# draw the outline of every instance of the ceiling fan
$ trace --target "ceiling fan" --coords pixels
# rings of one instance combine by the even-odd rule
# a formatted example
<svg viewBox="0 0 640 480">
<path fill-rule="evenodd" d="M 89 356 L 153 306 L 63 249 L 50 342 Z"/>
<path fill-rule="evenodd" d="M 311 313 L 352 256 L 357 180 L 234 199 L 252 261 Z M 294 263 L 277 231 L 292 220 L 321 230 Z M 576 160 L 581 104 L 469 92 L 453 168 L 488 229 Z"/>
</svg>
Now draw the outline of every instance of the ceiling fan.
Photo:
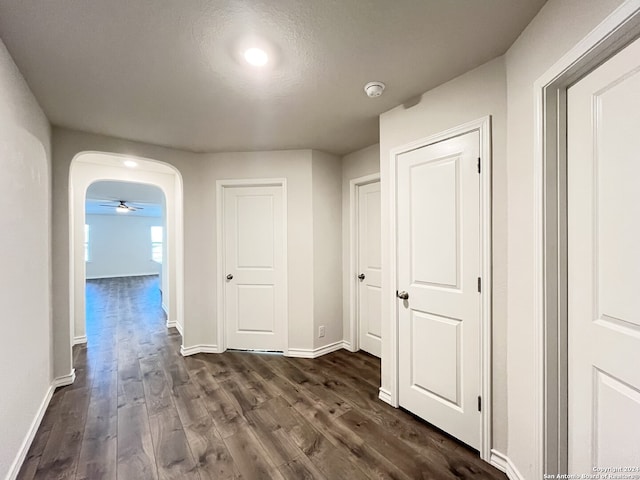
<svg viewBox="0 0 640 480">
<path fill-rule="evenodd" d="M 144 209 L 143 207 L 127 205 L 126 200 L 118 200 L 111 204 L 102 204 L 98 206 L 104 207 L 115 208 L 117 213 L 122 213 L 131 212 Z M 114 203 L 119 202 L 116 204 Z"/>
</svg>

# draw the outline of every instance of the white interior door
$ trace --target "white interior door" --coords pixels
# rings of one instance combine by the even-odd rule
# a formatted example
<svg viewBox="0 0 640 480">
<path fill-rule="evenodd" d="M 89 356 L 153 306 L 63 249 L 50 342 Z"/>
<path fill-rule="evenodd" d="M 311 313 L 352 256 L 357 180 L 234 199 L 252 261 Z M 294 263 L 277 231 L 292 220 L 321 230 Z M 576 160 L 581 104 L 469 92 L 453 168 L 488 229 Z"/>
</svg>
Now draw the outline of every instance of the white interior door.
<svg viewBox="0 0 640 480">
<path fill-rule="evenodd" d="M 381 212 L 380 181 L 363 185 L 358 187 L 358 205 L 357 209 L 358 221 L 358 309 L 359 343 L 360 349 L 378 357 L 381 357 Z"/>
<path fill-rule="evenodd" d="M 399 404 L 476 449 L 480 447 L 481 418 L 478 406 L 480 390 L 480 296 L 478 290 L 480 266 L 480 180 L 477 168 L 479 153 L 479 134 L 475 131 L 405 153 L 398 157 L 397 172 L 397 268 L 399 297 L 407 295 L 407 299 L 398 298 L 399 346 Z"/>
<path fill-rule="evenodd" d="M 640 467 L 640 120 L 640 40 L 635 42 L 584 78 L 568 90 L 568 323 L 569 351 L 568 419 L 569 439 L 568 459 L 570 473 L 593 473 L 593 467 Z M 626 474 L 640 475 L 638 470 Z"/>
<path fill-rule="evenodd" d="M 287 324 L 285 298 L 286 285 L 285 268 L 283 186 L 224 187 L 224 246 L 225 278 L 221 279 L 225 284 L 224 292 L 226 336 L 227 348 L 283 351 L 286 347 Z"/>
</svg>

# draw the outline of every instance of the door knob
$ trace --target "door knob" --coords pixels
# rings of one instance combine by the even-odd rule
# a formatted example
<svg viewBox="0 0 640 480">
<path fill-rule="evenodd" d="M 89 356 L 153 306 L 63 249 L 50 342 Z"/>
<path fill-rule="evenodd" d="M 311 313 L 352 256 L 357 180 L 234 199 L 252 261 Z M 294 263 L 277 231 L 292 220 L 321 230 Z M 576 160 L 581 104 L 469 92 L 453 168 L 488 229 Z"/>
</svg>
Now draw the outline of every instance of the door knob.
<svg viewBox="0 0 640 480">
<path fill-rule="evenodd" d="M 358 275 L 358 279 L 363 280 L 365 279 L 365 274 L 362 273 Z"/>
<path fill-rule="evenodd" d="M 409 296 L 408 292 L 404 291 L 400 291 L 399 293 L 398 290 L 396 294 L 397 296 L 397 297 L 403 300 L 407 300 L 409 297 Z"/>
<path fill-rule="evenodd" d="M 231 280 L 233 279 L 233 275 L 232 274 L 228 274 L 227 276 L 226 274 L 226 278 L 227 280 Z"/>
</svg>

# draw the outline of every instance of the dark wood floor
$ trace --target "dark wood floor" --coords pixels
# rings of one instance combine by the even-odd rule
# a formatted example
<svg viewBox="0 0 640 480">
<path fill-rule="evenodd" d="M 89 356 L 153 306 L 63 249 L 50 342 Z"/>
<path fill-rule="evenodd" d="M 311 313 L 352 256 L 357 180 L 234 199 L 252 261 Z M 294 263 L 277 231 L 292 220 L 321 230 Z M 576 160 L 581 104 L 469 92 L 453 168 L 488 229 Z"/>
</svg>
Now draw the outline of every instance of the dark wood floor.
<svg viewBox="0 0 640 480">
<path fill-rule="evenodd" d="M 181 339 L 177 331 L 165 327 L 156 276 L 92 281 L 87 284 L 88 327 L 88 347 L 74 347 L 75 384 L 56 391 L 18 478 L 23 479 L 111 479 L 132 480 L 155 479 L 298 479 L 505 479 L 501 473 L 479 459 L 475 453 L 408 414 L 377 400 L 380 360 L 366 354 L 340 351 L 312 360 L 238 352 L 181 357 L 179 350 Z"/>
</svg>

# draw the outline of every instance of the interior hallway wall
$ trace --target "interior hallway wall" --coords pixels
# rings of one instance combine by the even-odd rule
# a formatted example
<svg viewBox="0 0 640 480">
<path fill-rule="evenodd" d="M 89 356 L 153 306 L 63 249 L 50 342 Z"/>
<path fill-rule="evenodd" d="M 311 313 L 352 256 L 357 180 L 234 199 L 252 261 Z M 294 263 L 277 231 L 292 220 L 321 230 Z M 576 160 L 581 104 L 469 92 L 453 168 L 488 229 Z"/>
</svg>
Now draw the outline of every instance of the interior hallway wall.
<svg viewBox="0 0 640 480">
<path fill-rule="evenodd" d="M 70 237 L 70 220 L 69 204 L 70 170 L 72 161 L 80 152 L 106 152 L 152 159 L 167 163 L 178 167 L 185 183 L 198 178 L 198 155 L 190 153 L 92 134 L 78 132 L 60 128 L 54 128 L 52 138 L 52 188 L 53 222 L 52 226 L 53 272 L 52 298 L 53 306 L 53 349 L 55 376 L 67 375 L 72 368 L 71 351 L 69 340 L 71 333 L 71 320 L 74 310 L 84 308 L 84 295 L 76 293 L 74 297 L 76 305 L 70 305 L 70 244 L 82 245 L 82 229 L 76 229 L 74 242 Z M 194 315 L 189 296 L 192 292 L 189 272 L 200 262 L 185 253 L 193 250 L 187 240 L 197 235 L 186 236 L 187 228 L 192 232 L 198 232 L 198 225 L 192 226 L 185 221 L 184 247 L 185 252 L 183 269 L 177 268 L 174 276 L 176 280 L 176 297 L 179 302 L 179 278 L 184 275 L 184 321 Z M 113 169 L 98 165 L 91 166 L 102 170 L 103 177 L 126 181 L 141 181 L 131 172 L 114 177 Z M 76 197 L 75 211 L 83 212 L 84 200 L 84 192 Z M 197 193 L 184 190 L 185 203 L 189 198 L 197 203 Z M 79 263 L 76 267 L 84 269 L 81 250 L 75 252 Z M 175 183 L 180 181 L 176 175 L 170 188 L 178 189 L 183 187 Z M 178 197 L 175 206 L 176 211 L 182 211 L 182 205 Z M 93 181 L 88 178 L 83 184 L 85 189 Z M 176 305 L 176 310 L 180 311 L 182 306 Z M 76 162 L 74 169 L 79 166 L 81 162 Z"/>
<path fill-rule="evenodd" d="M 222 179 L 270 178 L 287 178 L 288 204 L 289 347 L 310 352 L 316 347 L 314 339 L 314 259 L 312 159 L 314 154 L 311 150 L 293 150 L 289 151 L 198 154 L 54 127 L 53 134 L 53 203 L 54 207 L 53 248 L 55 253 L 53 294 L 54 298 L 55 352 L 55 366 L 60 375 L 69 372 L 71 367 L 70 350 L 68 346 L 70 309 L 69 304 L 69 213 L 68 206 L 69 170 L 72 159 L 80 152 L 92 151 L 131 155 L 165 162 L 179 170 L 183 181 L 184 270 L 177 275 L 184 274 L 184 348 L 196 345 L 217 345 L 217 292 L 216 181 Z M 334 329 L 342 332 L 341 313 L 339 307 Z M 334 233 L 336 246 L 340 241 L 340 227 L 338 222 Z M 339 168 L 336 168 L 334 183 L 340 188 Z M 322 154 L 316 154 L 317 159 L 324 158 Z"/>
<path fill-rule="evenodd" d="M 151 260 L 151 226 L 164 226 L 162 217 L 129 216 L 125 213 L 115 215 L 86 215 L 85 223 L 90 226 L 89 240 L 90 259 L 86 264 L 86 278 L 88 279 L 161 274 L 161 264 Z"/>
<path fill-rule="evenodd" d="M 380 145 L 376 144 L 346 155 L 342 159 L 342 274 L 343 338 L 347 344 L 352 345 L 354 340 L 351 336 L 350 325 L 350 284 L 355 283 L 355 279 L 350 277 L 351 254 L 350 249 L 350 212 L 351 208 L 350 201 L 350 180 L 380 172 Z"/>
<path fill-rule="evenodd" d="M 341 188 L 342 165 L 340 157 L 313 150 L 312 155 L 312 212 L 313 226 L 314 324 L 312 333 L 315 349 L 328 345 L 343 341 L 342 289 L 341 262 L 342 257 Z M 319 326 L 325 326 L 325 337 L 319 338 Z"/>
<path fill-rule="evenodd" d="M 492 117 L 492 175 L 493 319 L 493 447 L 504 452 L 507 447 L 507 413 L 508 409 L 506 376 L 507 328 L 507 209 L 506 195 L 507 169 L 506 144 L 506 79 L 504 58 L 500 57 L 423 94 L 418 100 L 406 105 L 401 105 L 381 115 L 380 120 L 380 145 L 382 185 L 382 225 L 390 229 L 388 203 L 389 156 L 391 149 L 441 132 L 488 115 Z M 383 295 L 382 340 L 382 388 L 389 389 L 392 374 L 388 362 L 390 345 L 391 325 L 390 320 L 395 303 L 391 304 L 389 295 Z M 383 235 L 383 271 L 389 264 L 388 236 Z M 396 285 L 387 285 L 383 275 L 383 291 L 395 291 Z"/>
<path fill-rule="evenodd" d="M 539 476 L 538 441 L 537 437 L 538 427 L 534 386 L 536 367 L 532 339 L 538 326 L 533 316 L 534 268 L 534 237 L 533 144 L 535 128 L 534 83 L 557 61 L 621 4 L 622 0 L 549 0 L 508 51 L 506 55 L 508 127 L 508 196 L 508 261 L 508 377 L 509 415 L 505 422 L 509 431 L 508 456 L 524 477 L 533 479 Z"/>
<path fill-rule="evenodd" d="M 0 236 L 0 305 L 5 327 L 0 355 L 0 375 L 3 385 L 0 413 L 1 446 L 0 451 L 0 478 L 4 478 L 17 466 L 13 464 L 50 388 L 52 378 L 51 363 L 50 258 L 50 134 L 49 123 L 5 47 L 0 40 L 0 172 L 0 222 L 2 229 Z"/>
<path fill-rule="evenodd" d="M 226 179 L 248 179 L 287 178 L 287 205 L 288 287 L 289 345 L 293 348 L 311 348 L 310 332 L 313 316 L 313 281 L 302 281 L 312 270 L 311 180 L 311 150 L 293 150 L 273 152 L 246 152 L 203 154 L 201 158 L 199 205 L 190 205 L 184 216 L 190 215 L 194 222 L 196 218 L 200 224 L 199 238 L 202 272 L 199 278 L 202 297 L 208 299 L 200 304 L 202 321 L 197 334 L 202 338 L 213 338 L 215 343 L 218 335 L 217 306 L 216 292 L 220 281 L 217 263 L 217 245 L 216 218 L 217 212 L 216 181 Z"/>
</svg>

